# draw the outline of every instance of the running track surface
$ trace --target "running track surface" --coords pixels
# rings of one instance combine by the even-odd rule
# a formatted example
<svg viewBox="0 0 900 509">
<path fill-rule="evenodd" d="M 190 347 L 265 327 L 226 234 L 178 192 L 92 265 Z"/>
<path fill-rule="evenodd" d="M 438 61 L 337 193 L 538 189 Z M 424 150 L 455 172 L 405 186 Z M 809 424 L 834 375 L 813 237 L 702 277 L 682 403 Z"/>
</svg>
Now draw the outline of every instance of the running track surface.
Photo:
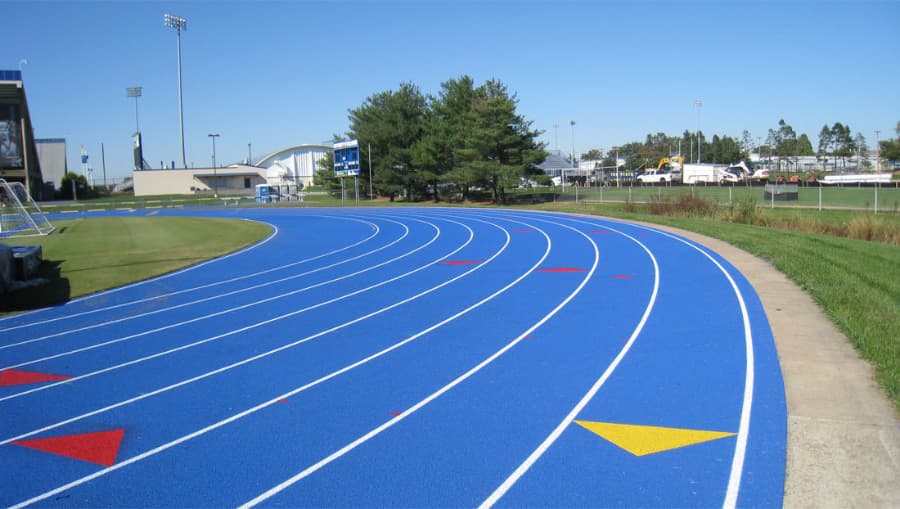
<svg viewBox="0 0 900 509">
<path fill-rule="evenodd" d="M 786 434 L 784 389 L 771 332 L 757 295 L 741 274 L 714 252 L 682 238 L 643 226 L 579 216 L 486 209 L 265 209 L 261 208 L 129 213 L 236 217 L 272 224 L 273 236 L 249 249 L 157 279 L 0 320 L 0 503 L 5 506 L 536 506 L 781 506 L 783 494 Z"/>
</svg>

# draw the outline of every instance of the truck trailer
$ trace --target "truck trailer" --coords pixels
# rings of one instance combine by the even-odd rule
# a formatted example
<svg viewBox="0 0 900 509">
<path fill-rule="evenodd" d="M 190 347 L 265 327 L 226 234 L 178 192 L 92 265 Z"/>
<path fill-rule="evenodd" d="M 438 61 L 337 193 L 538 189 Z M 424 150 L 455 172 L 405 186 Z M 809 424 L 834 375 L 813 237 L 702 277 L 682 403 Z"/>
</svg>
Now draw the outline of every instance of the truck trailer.
<svg viewBox="0 0 900 509">
<path fill-rule="evenodd" d="M 724 180 L 723 174 L 728 165 L 722 165 L 704 163 L 700 164 L 683 164 L 682 179 L 684 184 L 688 185 L 700 183 L 718 183 Z"/>
</svg>

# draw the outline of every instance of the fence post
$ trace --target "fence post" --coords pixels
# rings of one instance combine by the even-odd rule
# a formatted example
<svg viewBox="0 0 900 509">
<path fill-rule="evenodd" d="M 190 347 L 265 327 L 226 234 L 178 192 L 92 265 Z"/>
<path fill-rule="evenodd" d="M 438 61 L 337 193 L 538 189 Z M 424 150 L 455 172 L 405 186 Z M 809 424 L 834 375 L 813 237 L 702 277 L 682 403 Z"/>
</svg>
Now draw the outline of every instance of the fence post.
<svg viewBox="0 0 900 509">
<path fill-rule="evenodd" d="M 729 206 L 733 206 L 733 188 L 731 187 L 730 186 L 728 190 L 729 192 Z"/>
<path fill-rule="evenodd" d="M 822 187 L 823 186 L 819 185 L 818 194 L 818 210 L 822 212 Z"/>
<path fill-rule="evenodd" d="M 874 214 L 877 215 L 878 213 L 878 190 L 880 186 L 877 182 L 875 185 L 874 210 Z"/>
</svg>

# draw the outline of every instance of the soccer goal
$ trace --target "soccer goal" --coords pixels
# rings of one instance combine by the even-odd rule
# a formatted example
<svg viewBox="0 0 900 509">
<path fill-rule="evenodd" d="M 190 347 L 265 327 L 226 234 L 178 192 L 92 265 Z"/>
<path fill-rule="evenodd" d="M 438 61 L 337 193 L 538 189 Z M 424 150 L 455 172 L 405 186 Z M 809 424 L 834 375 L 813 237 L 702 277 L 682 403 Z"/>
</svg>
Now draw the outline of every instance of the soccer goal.
<svg viewBox="0 0 900 509">
<path fill-rule="evenodd" d="M 24 236 L 47 235 L 53 231 L 54 227 L 42 212 L 38 206 L 32 199 L 22 183 L 18 182 L 9 182 L 0 178 L 0 238 Z"/>
</svg>

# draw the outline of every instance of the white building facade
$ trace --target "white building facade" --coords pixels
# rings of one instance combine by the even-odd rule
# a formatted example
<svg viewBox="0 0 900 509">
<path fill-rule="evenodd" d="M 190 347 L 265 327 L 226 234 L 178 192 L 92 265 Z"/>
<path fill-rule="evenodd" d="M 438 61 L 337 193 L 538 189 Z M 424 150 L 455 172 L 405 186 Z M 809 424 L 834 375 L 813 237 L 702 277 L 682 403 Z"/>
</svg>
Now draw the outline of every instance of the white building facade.
<svg viewBox="0 0 900 509">
<path fill-rule="evenodd" d="M 266 177 L 268 185 L 279 186 L 291 184 L 300 187 L 307 188 L 313 185 L 313 179 L 318 168 L 318 162 L 332 152 L 332 147 L 326 145 L 304 144 L 286 148 L 265 156 L 254 165 L 266 170 Z"/>
</svg>

